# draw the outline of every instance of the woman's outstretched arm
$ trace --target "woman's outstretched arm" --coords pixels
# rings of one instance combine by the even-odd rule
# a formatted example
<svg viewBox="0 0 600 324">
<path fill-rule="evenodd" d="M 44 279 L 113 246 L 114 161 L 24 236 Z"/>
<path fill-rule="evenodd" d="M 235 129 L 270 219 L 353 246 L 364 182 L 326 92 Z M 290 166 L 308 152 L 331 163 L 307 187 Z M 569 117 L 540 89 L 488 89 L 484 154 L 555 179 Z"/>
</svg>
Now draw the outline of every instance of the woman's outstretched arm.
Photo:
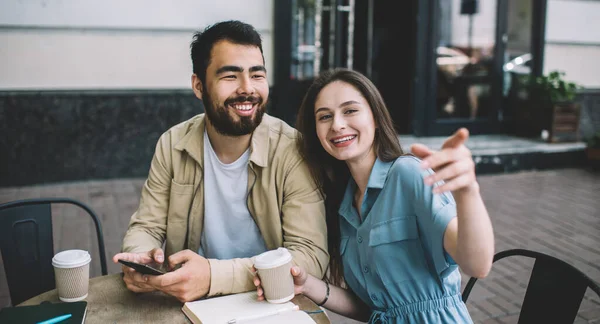
<svg viewBox="0 0 600 324">
<path fill-rule="evenodd" d="M 440 151 L 433 151 L 422 145 L 418 144 L 412 147 L 413 153 L 423 159 L 421 165 L 425 169 L 430 168 L 434 169 L 435 173 L 425 178 L 425 184 L 432 185 L 440 181 L 445 183 L 433 189 L 433 193 L 452 192 L 457 206 L 457 217 L 449 222 L 444 235 L 444 248 L 467 275 L 481 278 L 487 276 L 491 268 L 494 252 L 494 235 L 492 225 L 486 208 L 480 194 L 479 185 L 476 180 L 475 173 L 475 165 L 470 151 L 464 144 L 470 135 L 466 129 L 462 128 L 445 141 Z"/>
</svg>

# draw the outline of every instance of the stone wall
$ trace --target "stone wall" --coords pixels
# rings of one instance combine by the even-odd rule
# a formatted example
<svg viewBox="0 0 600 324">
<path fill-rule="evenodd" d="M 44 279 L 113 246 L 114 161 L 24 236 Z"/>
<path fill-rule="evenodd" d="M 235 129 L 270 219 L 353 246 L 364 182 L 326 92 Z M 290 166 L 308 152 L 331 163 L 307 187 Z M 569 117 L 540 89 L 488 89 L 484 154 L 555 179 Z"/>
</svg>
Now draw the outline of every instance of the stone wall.
<svg viewBox="0 0 600 324">
<path fill-rule="evenodd" d="M 170 127 L 204 111 L 202 104 L 191 91 L 126 91 L 104 92 L 47 92 L 0 92 L 0 187 L 59 182 L 65 181 L 127 177 L 146 177 L 158 137 Z"/>
</svg>

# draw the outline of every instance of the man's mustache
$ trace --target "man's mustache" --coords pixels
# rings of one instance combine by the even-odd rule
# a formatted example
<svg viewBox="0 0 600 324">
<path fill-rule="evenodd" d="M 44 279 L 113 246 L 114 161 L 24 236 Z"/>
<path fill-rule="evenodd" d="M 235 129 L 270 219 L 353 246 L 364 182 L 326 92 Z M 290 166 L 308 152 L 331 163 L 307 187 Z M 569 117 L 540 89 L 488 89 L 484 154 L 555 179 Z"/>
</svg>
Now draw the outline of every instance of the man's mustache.
<svg viewBox="0 0 600 324">
<path fill-rule="evenodd" d="M 227 99 L 225 102 L 225 105 L 229 105 L 237 103 L 246 103 L 257 104 L 261 104 L 263 100 L 262 99 L 261 97 L 249 96 L 239 96 L 239 97 Z"/>
</svg>

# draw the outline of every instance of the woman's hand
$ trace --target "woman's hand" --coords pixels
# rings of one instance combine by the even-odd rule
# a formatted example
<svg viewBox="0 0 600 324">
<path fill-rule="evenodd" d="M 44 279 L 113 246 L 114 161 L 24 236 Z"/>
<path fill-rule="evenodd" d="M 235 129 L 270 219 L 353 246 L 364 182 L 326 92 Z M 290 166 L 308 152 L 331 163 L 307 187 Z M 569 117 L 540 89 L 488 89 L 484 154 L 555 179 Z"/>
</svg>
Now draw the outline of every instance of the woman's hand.
<svg viewBox="0 0 600 324">
<path fill-rule="evenodd" d="M 290 270 L 293 277 L 294 285 L 294 294 L 296 295 L 304 293 L 304 286 L 307 280 L 308 276 L 305 270 L 297 266 L 293 266 Z M 253 266 L 252 270 L 254 274 L 254 278 L 253 280 L 254 284 L 257 288 L 258 300 L 264 300 L 264 291 L 262 288 L 260 279 L 255 268 Z"/>
<path fill-rule="evenodd" d="M 475 164 L 472 157 L 471 152 L 464 144 L 470 135 L 466 128 L 461 128 L 445 141 L 440 151 L 436 151 L 430 150 L 427 146 L 420 144 L 416 144 L 411 147 L 413 154 L 422 159 L 421 166 L 425 169 L 431 168 L 436 172 L 425 178 L 425 184 L 432 185 L 440 180 L 445 182 L 441 185 L 433 189 L 433 193 L 440 193 L 450 191 L 455 195 L 470 192 L 478 192 L 479 188 L 475 174 Z"/>
</svg>

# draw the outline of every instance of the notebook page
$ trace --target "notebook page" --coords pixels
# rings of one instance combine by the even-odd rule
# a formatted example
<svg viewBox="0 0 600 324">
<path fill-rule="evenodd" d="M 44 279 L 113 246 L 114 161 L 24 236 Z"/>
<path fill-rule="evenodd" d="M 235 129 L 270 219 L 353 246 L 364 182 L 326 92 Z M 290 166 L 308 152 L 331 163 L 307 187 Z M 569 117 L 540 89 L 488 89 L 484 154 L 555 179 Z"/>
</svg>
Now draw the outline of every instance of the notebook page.
<svg viewBox="0 0 600 324">
<path fill-rule="evenodd" d="M 316 323 L 306 312 L 299 310 L 297 311 L 291 311 L 283 313 L 276 315 L 269 316 L 259 319 L 248 321 L 243 322 L 243 324 L 279 324 L 283 323 L 288 324 L 307 324 Z"/>
<path fill-rule="evenodd" d="M 201 320 L 203 324 L 221 324 L 226 323 L 231 319 L 261 314 L 265 314 L 282 309 L 289 309 L 296 304 L 289 302 L 278 304 L 273 304 L 266 301 L 258 301 L 256 291 L 250 292 L 237 294 L 220 297 L 216 297 L 192 302 L 185 303 L 185 306 L 197 316 Z M 275 315 L 270 317 L 284 316 L 282 315 Z"/>
</svg>

